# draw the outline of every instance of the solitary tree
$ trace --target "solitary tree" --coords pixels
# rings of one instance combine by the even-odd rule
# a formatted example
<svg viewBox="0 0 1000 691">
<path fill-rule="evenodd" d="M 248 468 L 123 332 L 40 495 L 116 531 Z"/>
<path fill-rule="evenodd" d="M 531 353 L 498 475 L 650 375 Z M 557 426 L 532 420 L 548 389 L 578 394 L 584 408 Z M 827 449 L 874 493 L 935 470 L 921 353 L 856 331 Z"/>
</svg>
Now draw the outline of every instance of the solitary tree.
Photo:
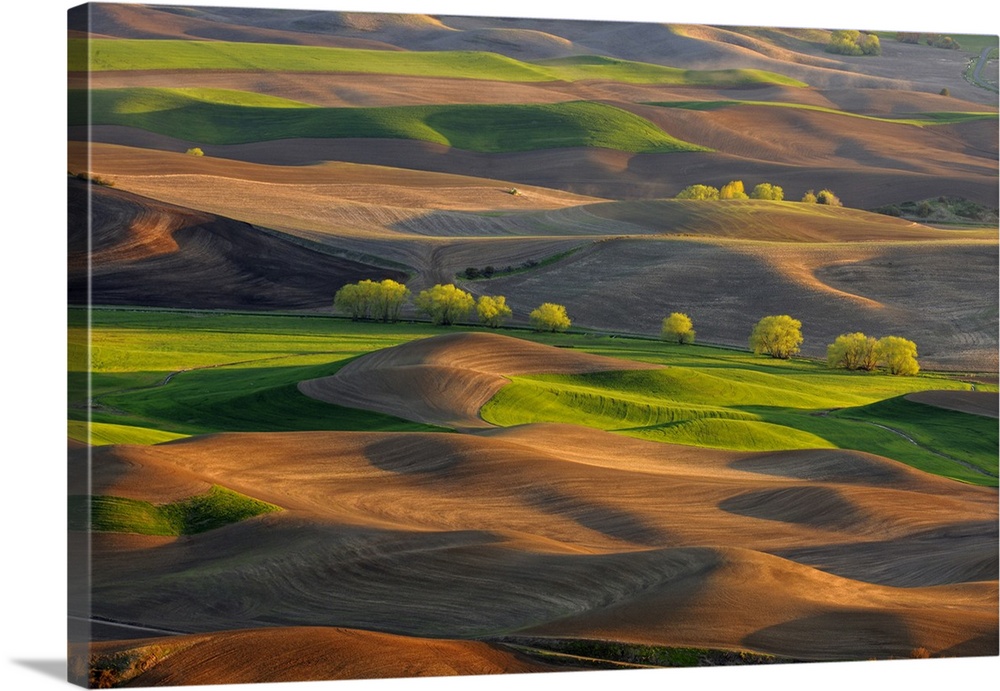
<svg viewBox="0 0 1000 691">
<path fill-rule="evenodd" d="M 801 332 L 801 322 L 787 315 L 775 315 L 762 318 L 754 327 L 749 339 L 749 345 L 755 354 L 767 354 L 774 358 L 787 359 L 798 352 L 803 339 Z"/>
<path fill-rule="evenodd" d="M 538 331 L 564 331 L 569 328 L 571 321 L 567 314 L 565 307 L 561 305 L 550 303 L 544 303 L 529 314 L 529 319 L 533 327 Z"/>
<path fill-rule="evenodd" d="M 194 147 L 186 150 L 185 154 L 189 155 L 201 157 L 205 155 L 203 151 L 200 147 Z"/>
<path fill-rule="evenodd" d="M 475 300 L 471 294 L 458 288 L 452 284 L 438 284 L 433 287 L 422 291 L 416 296 L 415 303 L 417 309 L 427 314 L 436 325 L 449 325 L 460 319 L 465 318 L 475 305 Z"/>
<path fill-rule="evenodd" d="M 743 181 L 735 180 L 728 183 L 720 188 L 719 197 L 721 199 L 747 199 L 748 195 L 745 193 Z"/>
<path fill-rule="evenodd" d="M 661 334 L 666 341 L 682 344 L 689 344 L 694 342 L 695 338 L 695 331 L 691 320 L 686 314 L 674 312 L 663 320 Z"/>
<path fill-rule="evenodd" d="M 827 362 L 830 367 L 869 371 L 875 369 L 878 361 L 877 352 L 877 342 L 875 338 L 857 332 L 838 336 L 827 348 Z"/>
<path fill-rule="evenodd" d="M 390 279 L 385 279 L 378 284 L 374 294 L 372 309 L 373 318 L 388 323 L 398 321 L 402 307 L 410 297 L 411 291 L 403 284 Z"/>
<path fill-rule="evenodd" d="M 901 337 L 889 336 L 878 339 L 876 350 L 878 362 L 887 368 L 890 374 L 897 375 L 916 375 L 919 371 L 919 365 L 917 361 L 917 348 L 914 342 Z"/>
<path fill-rule="evenodd" d="M 767 200 L 782 201 L 784 197 L 783 188 L 779 186 L 768 183 L 761 183 L 756 185 L 750 195 L 750 198 L 754 199 Z"/>
<path fill-rule="evenodd" d="M 675 196 L 678 199 L 707 200 L 718 200 L 720 197 L 720 192 L 717 188 L 701 184 L 697 184 L 685 188 Z"/>
<path fill-rule="evenodd" d="M 476 306 L 477 313 L 481 322 L 486 325 L 495 328 L 501 326 L 504 321 L 512 315 L 512 310 L 506 303 L 505 296 L 492 296 L 484 295 L 479 297 Z"/>
</svg>

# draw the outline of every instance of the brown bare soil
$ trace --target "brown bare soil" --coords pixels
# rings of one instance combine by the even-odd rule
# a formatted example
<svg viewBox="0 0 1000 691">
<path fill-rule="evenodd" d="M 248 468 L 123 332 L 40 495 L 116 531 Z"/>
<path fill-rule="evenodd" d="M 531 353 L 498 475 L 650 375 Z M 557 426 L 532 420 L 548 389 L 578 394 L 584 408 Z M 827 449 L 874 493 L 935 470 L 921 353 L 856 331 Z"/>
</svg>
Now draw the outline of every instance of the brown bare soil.
<svg viewBox="0 0 1000 691">
<path fill-rule="evenodd" d="M 496 278 L 471 284 L 477 292 L 506 295 L 515 314 L 523 316 L 545 299 L 564 304 L 575 324 L 619 332 L 657 334 L 663 317 L 676 310 L 689 314 L 702 341 L 744 347 L 755 322 L 767 314 L 789 314 L 803 322 L 803 354 L 824 358 L 826 346 L 842 333 L 860 331 L 872 335 L 902 335 L 918 343 L 921 364 L 927 368 L 996 370 L 998 331 L 994 316 L 998 259 L 996 241 L 832 243 L 784 243 L 714 240 L 706 238 L 628 238 L 596 243 L 556 263 L 528 273 Z"/>
<path fill-rule="evenodd" d="M 150 496 L 174 484 L 171 468 L 276 504 L 286 509 L 198 535 L 124 545 L 119 535 L 94 534 L 94 617 L 195 633 L 266 626 L 345 626 L 416 636 L 466 638 L 516 632 L 761 651 L 802 659 L 905 657 L 918 646 L 937 654 L 965 644 L 968 654 L 993 654 L 997 624 L 995 531 L 978 528 L 997 521 L 996 492 L 955 483 L 867 453 L 836 450 L 752 453 L 669 446 L 566 425 L 530 425 L 478 434 L 304 433 L 214 435 L 149 447 L 94 448 L 94 465 L 144 470 Z"/>
<path fill-rule="evenodd" d="M 69 256 L 69 292 L 72 299 L 85 300 L 89 272 L 92 303 L 179 307 L 242 309 L 313 308 L 328 305 L 337 286 L 366 278 L 404 278 L 403 272 L 341 257 L 293 242 L 289 237 L 259 231 L 245 223 L 166 204 L 71 178 L 69 182 L 70 245 L 83 251 Z M 96 248 L 89 265 L 85 251 L 88 232 Z M 88 218 L 88 194 L 92 204 Z"/>
<path fill-rule="evenodd" d="M 147 669 L 128 678 L 123 686 L 160 686 L 253 683 L 354 679 L 542 672 L 567 669 L 532 661 L 509 650 L 482 642 L 410 637 L 354 629 L 321 627 L 279 627 L 102 643 L 70 650 L 71 664 L 86 656 L 96 668 L 113 668 L 115 661 L 129 656 L 142 661 L 134 664 Z"/>
<path fill-rule="evenodd" d="M 307 15 L 321 16 L 328 13 L 295 13 L 288 18 L 293 21 L 281 28 L 257 27 L 232 21 L 233 17 L 222 21 L 208 8 L 192 8 L 176 9 L 152 6 L 102 4 L 75 8 L 69 14 L 69 26 L 82 31 L 89 25 L 93 36 L 147 39 L 196 39 L 303 45 L 314 45 L 372 49 L 393 50 L 393 46 L 382 41 L 345 37 L 340 38 L 322 33 L 308 31 Z M 236 8 L 231 10 L 237 18 L 242 11 Z"/>
<path fill-rule="evenodd" d="M 927 391 L 906 395 L 908 400 L 950 410 L 988 417 L 996 418 L 1000 417 L 998 410 L 998 394 L 994 392 L 966 391 Z"/>
<path fill-rule="evenodd" d="M 508 381 L 505 375 L 541 373 L 578 373 L 630 369 L 652 369 L 653 365 L 558 349 L 499 334 L 479 333 L 459 333 L 418 340 L 372 353 L 351 362 L 332 376 L 299 383 L 299 390 L 310 397 L 344 406 L 377 411 L 421 422 L 465 430 L 491 427 L 480 416 L 479 411 Z"/>
</svg>

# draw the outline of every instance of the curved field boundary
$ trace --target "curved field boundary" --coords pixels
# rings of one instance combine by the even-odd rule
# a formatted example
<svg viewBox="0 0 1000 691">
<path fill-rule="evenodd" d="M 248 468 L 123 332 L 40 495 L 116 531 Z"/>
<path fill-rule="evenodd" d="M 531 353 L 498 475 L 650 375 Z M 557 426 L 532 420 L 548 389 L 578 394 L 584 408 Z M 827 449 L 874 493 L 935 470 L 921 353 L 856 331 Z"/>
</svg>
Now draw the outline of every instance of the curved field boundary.
<svg viewBox="0 0 1000 691">
<path fill-rule="evenodd" d="M 159 88 L 128 88 L 101 90 L 71 90 L 69 94 L 69 125 L 114 125 L 138 128 L 164 135 L 210 144 L 234 144 L 293 138 L 378 138 L 419 140 L 477 152 L 508 152 L 555 148 L 594 147 L 641 153 L 684 151 L 705 151 L 709 149 L 677 139 L 642 117 L 606 104 L 578 101 L 550 104 L 472 104 L 362 108 L 282 107 L 241 104 L 236 96 L 219 102 L 211 90 L 191 93 Z M 244 103 L 255 103 L 248 97 Z"/>
<path fill-rule="evenodd" d="M 970 414 L 994 418 L 1000 418 L 1000 410 L 998 410 L 998 394 L 994 392 L 974 391 L 925 391 L 905 395 L 907 400 L 927 405 Z"/>
<path fill-rule="evenodd" d="M 743 100 L 717 100 L 713 101 L 689 101 L 649 102 L 644 105 L 692 110 L 714 110 L 727 107 L 752 106 L 760 106 L 806 110 L 893 124 L 906 124 L 920 127 L 961 123 L 976 120 L 995 120 L 999 115 L 995 112 L 936 112 L 914 113 L 912 117 L 903 118 L 874 116 L 815 105 L 787 102 Z"/>
<path fill-rule="evenodd" d="M 493 426 L 481 417 L 480 410 L 508 381 L 508 375 L 549 372 L 564 373 L 635 369 L 656 369 L 657 365 L 564 350 L 498 334 L 465 332 L 432 337 L 371 353 L 351 362 L 332 376 L 302 382 L 297 386 L 304 395 L 321 401 L 393 415 L 420 422 L 465 430 L 489 428 Z"/>
</svg>

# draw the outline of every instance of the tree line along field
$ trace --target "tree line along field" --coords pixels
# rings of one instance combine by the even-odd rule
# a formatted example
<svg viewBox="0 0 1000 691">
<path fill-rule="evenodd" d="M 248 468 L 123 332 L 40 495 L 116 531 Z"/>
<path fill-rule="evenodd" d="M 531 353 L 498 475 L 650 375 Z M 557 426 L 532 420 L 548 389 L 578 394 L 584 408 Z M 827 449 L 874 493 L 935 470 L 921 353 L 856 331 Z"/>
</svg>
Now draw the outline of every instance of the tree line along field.
<svg viewBox="0 0 1000 691">
<path fill-rule="evenodd" d="M 738 350 L 582 333 L 540 333 L 504 329 L 517 337 L 594 354 L 663 365 L 664 369 L 577 374 L 515 376 L 480 412 L 486 421 L 503 427 L 539 421 L 573 423 L 663 442 L 749 451 L 814 448 L 848 448 L 882 455 L 940 475 L 975 484 L 997 486 L 997 430 L 995 420 L 916 403 L 903 398 L 908 393 L 927 390 L 970 390 L 974 385 L 942 374 L 923 373 L 915 377 L 829 370 L 825 363 L 805 359 L 775 360 Z M 335 318 L 176 311 L 99 309 L 92 311 L 91 443 L 154 443 L 197 434 L 231 431 L 351 430 L 362 431 L 445 431 L 385 414 L 328 404 L 306 397 L 297 388 L 298 382 L 332 375 L 359 355 L 451 331 L 480 330 L 470 326 L 438 327 L 416 322 L 381 324 Z M 70 438 L 87 441 L 87 364 L 79 359 L 88 339 L 85 310 L 70 311 Z M 997 391 L 997 386 L 978 383 L 978 391 Z"/>
</svg>

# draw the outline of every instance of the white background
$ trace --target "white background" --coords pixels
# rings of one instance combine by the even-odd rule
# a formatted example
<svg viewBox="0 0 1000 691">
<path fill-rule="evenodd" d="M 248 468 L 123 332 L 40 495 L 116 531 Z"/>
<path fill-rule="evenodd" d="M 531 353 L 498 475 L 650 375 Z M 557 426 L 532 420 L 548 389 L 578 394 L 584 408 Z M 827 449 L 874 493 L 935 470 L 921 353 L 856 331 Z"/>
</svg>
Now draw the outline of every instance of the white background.
<svg viewBox="0 0 1000 691">
<path fill-rule="evenodd" d="M 67 3 L 44 0 L 14 0 L 3 7 L 3 117 L 0 246 L 3 311 L 0 370 L 0 476 L 3 546 L 1 559 L 3 648 L 0 652 L 0 688 L 13 690 L 65 688 L 65 313 L 65 40 Z M 629 0 L 597 3 L 592 0 L 510 0 L 473 3 L 450 0 L 281 0 L 236 2 L 220 0 L 185 4 L 530 17 L 927 31 L 998 34 L 997 11 L 991 1 L 918 3 L 914 2 L 759 0 L 670 3 Z M 1000 678 L 1000 657 L 955 660 L 837 663 L 737 668 L 574 673 L 422 680 L 384 680 L 212 687 L 222 689 L 384 691 L 539 689 L 570 684 L 582 691 L 622 686 L 632 689 L 762 689 L 807 687 L 811 690 L 892 688 L 908 691 L 973 685 Z"/>
</svg>

